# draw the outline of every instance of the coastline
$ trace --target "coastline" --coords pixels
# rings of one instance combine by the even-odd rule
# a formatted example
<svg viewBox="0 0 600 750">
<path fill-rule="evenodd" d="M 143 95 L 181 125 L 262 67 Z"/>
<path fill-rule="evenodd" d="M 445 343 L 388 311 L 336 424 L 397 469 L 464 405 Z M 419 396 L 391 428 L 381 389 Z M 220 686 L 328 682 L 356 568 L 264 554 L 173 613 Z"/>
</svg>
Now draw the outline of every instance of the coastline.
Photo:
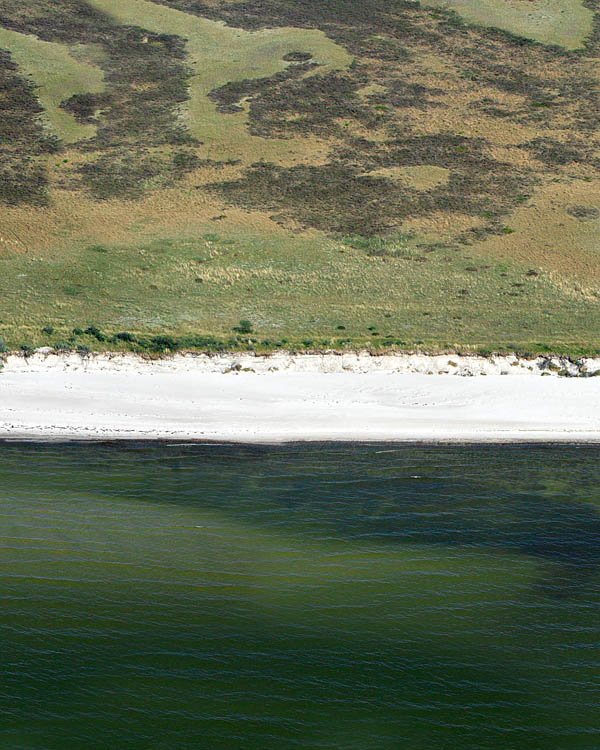
<svg viewBox="0 0 600 750">
<path fill-rule="evenodd" d="M 281 352 L 265 356 L 245 353 L 221 355 L 179 354 L 150 361 L 134 354 L 101 354 L 85 356 L 38 350 L 33 356 L 7 355 L 0 373 L 0 439 L 53 440 L 174 439 L 260 443 L 303 441 L 382 441 L 419 442 L 600 441 L 600 377 L 588 377 L 600 372 L 600 358 L 574 362 L 554 356 L 525 360 L 512 356 L 493 357 L 411 354 L 372 355 L 367 352 L 308 354 Z"/>
</svg>

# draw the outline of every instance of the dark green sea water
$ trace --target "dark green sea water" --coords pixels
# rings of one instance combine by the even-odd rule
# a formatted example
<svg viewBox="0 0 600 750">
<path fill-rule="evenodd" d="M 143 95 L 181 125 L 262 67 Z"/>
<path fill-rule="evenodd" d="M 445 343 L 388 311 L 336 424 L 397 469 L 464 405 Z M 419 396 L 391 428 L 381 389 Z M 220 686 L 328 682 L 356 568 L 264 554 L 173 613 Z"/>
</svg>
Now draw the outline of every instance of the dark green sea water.
<svg viewBox="0 0 600 750">
<path fill-rule="evenodd" d="M 0 744 L 1 750 L 128 750 L 337 748 L 341 750 L 502 749 L 598 750 L 600 743 L 600 446 L 480 445 L 476 446 L 300 445 L 277 447 L 162 444 L 4 444 L 0 444 Z"/>
</svg>

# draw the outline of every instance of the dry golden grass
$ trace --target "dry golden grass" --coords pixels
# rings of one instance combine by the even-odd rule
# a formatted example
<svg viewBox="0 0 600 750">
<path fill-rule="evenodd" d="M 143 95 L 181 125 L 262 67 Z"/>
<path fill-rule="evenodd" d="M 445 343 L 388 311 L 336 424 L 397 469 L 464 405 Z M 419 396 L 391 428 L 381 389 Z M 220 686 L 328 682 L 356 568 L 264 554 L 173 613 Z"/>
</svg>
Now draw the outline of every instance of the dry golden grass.
<svg viewBox="0 0 600 750">
<path fill-rule="evenodd" d="M 593 182 L 571 179 L 552 182 L 536 192 L 535 196 L 510 217 L 510 228 L 516 230 L 507 236 L 493 237 L 474 247 L 476 251 L 486 255 L 530 265 L 553 273 L 553 277 L 565 290 L 584 289 L 589 294 L 600 294 L 600 255 L 598 241 L 600 234 L 600 219 L 581 220 L 568 213 L 567 208 L 575 206 L 600 207 L 600 179 Z"/>
<path fill-rule="evenodd" d="M 53 190 L 51 205 L 44 207 L 6 207 L 3 211 L 0 233 L 6 236 L 3 247 L 43 254 L 60 242 L 76 248 L 84 244 L 125 244 L 141 242 L 175 233 L 184 236 L 204 232 L 209 221 L 220 229 L 229 226 L 246 228 L 251 232 L 266 232 L 280 235 L 298 227 L 289 221 L 286 230 L 261 211 L 251 211 L 233 206 L 225 206 L 220 199 L 203 188 L 206 183 L 224 179 L 233 179 L 239 176 L 243 167 L 239 165 L 226 165 L 221 167 L 208 166 L 197 169 L 176 186 L 149 193 L 139 201 L 106 200 L 98 201 L 89 196 L 65 190 Z M 66 157 L 75 162 L 84 158 L 76 152 L 67 152 Z M 54 167 L 54 177 L 61 170 Z"/>
<path fill-rule="evenodd" d="M 444 168 L 431 165 L 397 167 L 381 168 L 365 173 L 371 176 L 379 176 L 387 178 L 419 191 L 426 191 L 448 182 L 450 171 Z"/>
<path fill-rule="evenodd" d="M 466 232 L 473 228 L 482 226 L 482 221 L 477 217 L 457 212 L 433 212 L 427 215 L 410 217 L 401 224 L 404 231 L 416 233 L 418 236 L 423 235 L 433 242 L 443 242 L 452 243 L 458 233 Z"/>
</svg>

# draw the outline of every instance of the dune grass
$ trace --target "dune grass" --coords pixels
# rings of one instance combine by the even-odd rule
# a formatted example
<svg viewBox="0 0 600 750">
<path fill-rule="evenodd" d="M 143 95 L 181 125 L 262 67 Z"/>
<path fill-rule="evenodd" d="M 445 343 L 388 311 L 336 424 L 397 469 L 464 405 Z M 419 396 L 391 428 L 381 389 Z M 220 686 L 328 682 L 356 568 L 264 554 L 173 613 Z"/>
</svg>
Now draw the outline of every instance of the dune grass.
<svg viewBox="0 0 600 750">
<path fill-rule="evenodd" d="M 103 71 L 98 67 L 75 57 L 67 45 L 43 41 L 35 37 L 0 27 L 0 48 L 8 49 L 21 72 L 31 77 L 36 87 L 39 100 L 45 111 L 44 117 L 48 125 L 64 143 L 73 143 L 93 136 L 97 130 L 93 124 L 79 124 L 74 116 L 65 110 L 60 108 L 60 104 L 74 94 L 97 93 L 104 91 Z"/>
<path fill-rule="evenodd" d="M 386 241 L 351 238 L 331 239 L 319 233 L 295 238 L 230 226 L 217 231 L 207 223 L 204 232 L 120 245 L 80 243 L 76 252 L 57 241 L 53 251 L 37 258 L 18 252 L 0 256 L 0 296 L 3 301 L 0 333 L 10 347 L 65 344 L 89 346 L 93 349 L 137 348 L 125 339 L 110 342 L 111 335 L 128 331 L 135 338 L 166 334 L 177 339 L 209 335 L 236 348 L 369 348 L 497 350 L 593 352 L 600 347 L 597 325 L 600 304 L 557 285 L 551 275 L 532 270 L 527 265 L 474 255 L 471 248 L 441 248 L 424 254 L 418 236 L 401 236 Z M 109 339 L 103 341 L 89 335 L 72 335 L 73 329 L 85 329 L 95 325 Z M 250 321 L 253 332 L 241 336 L 235 331 L 241 318 Z"/>
</svg>

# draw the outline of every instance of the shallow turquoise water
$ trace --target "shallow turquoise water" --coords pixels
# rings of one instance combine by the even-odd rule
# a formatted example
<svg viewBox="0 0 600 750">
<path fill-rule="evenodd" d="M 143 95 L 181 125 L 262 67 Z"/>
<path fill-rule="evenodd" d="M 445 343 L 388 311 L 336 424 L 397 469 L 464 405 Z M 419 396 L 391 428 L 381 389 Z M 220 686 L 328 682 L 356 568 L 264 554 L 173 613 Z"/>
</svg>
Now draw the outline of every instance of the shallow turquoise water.
<svg viewBox="0 0 600 750">
<path fill-rule="evenodd" d="M 163 444 L 30 444 L 0 443 L 0 746 L 2 750 L 246 748 L 428 749 L 433 748 L 599 748 L 600 742 L 600 446 L 484 446 L 302 445 L 275 447 Z"/>
</svg>

